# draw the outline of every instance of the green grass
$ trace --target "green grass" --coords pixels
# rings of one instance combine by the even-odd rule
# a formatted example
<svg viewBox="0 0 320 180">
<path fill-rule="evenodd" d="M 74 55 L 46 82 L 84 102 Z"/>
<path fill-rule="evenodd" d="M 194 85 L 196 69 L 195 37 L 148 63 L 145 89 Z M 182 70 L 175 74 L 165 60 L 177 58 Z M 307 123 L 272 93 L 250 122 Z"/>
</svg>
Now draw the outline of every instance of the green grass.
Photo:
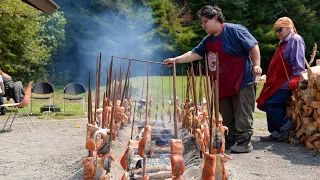
<svg viewBox="0 0 320 180">
<path fill-rule="evenodd" d="M 257 93 L 256 91 L 257 95 L 256 93 L 256 98 L 258 98 L 261 92 L 263 87 L 263 83 L 259 83 L 257 87 Z"/>
<path fill-rule="evenodd" d="M 82 113 L 82 105 L 81 101 L 65 101 L 65 112 L 45 113 L 40 113 L 40 107 L 50 104 L 48 100 L 32 100 L 32 116 L 36 116 L 40 119 L 68 119 L 83 118 L 87 117 L 86 113 Z M 159 103 L 159 113 L 162 108 L 162 76 L 150 76 L 149 81 L 149 93 L 153 100 L 152 103 L 152 112 L 154 112 L 156 104 Z M 133 97 L 139 99 L 146 99 L 146 82 L 148 78 L 144 77 L 144 87 L 143 84 L 143 77 L 135 77 L 130 79 L 132 83 L 133 91 Z M 173 79 L 172 75 L 169 84 L 169 77 L 164 75 L 163 85 L 164 93 L 165 112 L 169 106 L 169 101 L 173 101 L 172 97 L 173 97 Z M 185 99 L 187 79 L 187 77 L 177 76 L 176 79 L 176 89 L 178 100 Z M 56 85 L 54 93 L 54 105 L 58 106 L 63 112 L 63 87 L 57 87 Z M 197 83 L 196 89 L 197 93 L 197 99 L 199 102 L 200 77 L 196 77 Z M 100 106 L 101 108 L 103 94 L 105 91 L 105 87 L 101 87 L 100 96 Z M 261 112 L 256 112 L 254 118 L 265 118 Z M 262 83 L 257 88 L 257 98 L 260 93 L 262 88 Z M 84 94 L 85 98 L 85 112 L 87 112 L 87 94 L 88 93 Z M 96 87 L 92 87 L 92 98 L 94 101 L 94 88 Z M 204 97 L 205 87 L 203 83 L 202 87 L 203 95 Z M 193 98 L 190 93 L 190 98 L 193 99 Z M 28 110 L 28 106 L 24 109 Z M 172 92 L 170 94 L 169 88 Z M 143 91 L 143 97 L 142 94 L 142 89 Z"/>
<path fill-rule="evenodd" d="M 262 112 L 254 112 L 254 119 L 266 119 L 266 113 Z"/>
<path fill-rule="evenodd" d="M 155 104 L 159 98 L 159 103 L 163 102 L 162 101 L 162 77 L 160 76 L 150 76 L 149 81 L 149 92 L 150 96 L 152 96 L 153 101 Z M 131 78 L 133 87 L 133 96 L 139 98 L 146 99 L 146 76 L 144 79 L 144 87 L 143 84 L 143 77 L 133 77 L 135 78 Z M 173 92 L 173 79 L 172 75 L 169 81 L 169 77 L 165 76 L 163 81 L 164 97 L 164 101 L 166 106 L 171 99 L 172 102 Z M 178 99 L 178 101 L 180 100 L 185 98 L 186 94 L 187 77 L 185 76 L 177 76 L 176 79 L 176 91 Z M 199 101 L 200 77 L 196 77 L 197 81 L 196 92 L 197 90 L 197 100 Z M 204 93 L 205 87 L 204 89 L 204 84 L 203 82 L 202 87 L 203 96 L 205 95 Z M 194 99 L 191 95 L 191 93 L 189 98 Z M 143 98 L 142 95 L 142 90 L 144 91 L 143 94 Z M 184 98 L 182 98 L 182 93 L 184 97 Z M 203 81 L 204 83 L 204 79 L 203 77 Z"/>
<path fill-rule="evenodd" d="M 54 105 L 60 107 L 61 111 L 61 112 L 54 112 L 46 113 L 48 112 L 42 113 L 40 112 L 40 108 L 44 106 L 49 105 L 49 100 L 38 100 L 32 99 L 32 111 L 30 111 L 30 115 L 38 117 L 38 119 L 67 119 L 84 118 L 88 116 L 86 114 L 82 112 L 82 101 L 70 101 L 66 100 L 65 103 L 65 112 L 62 112 L 63 110 L 63 95 L 64 97 L 63 91 L 63 87 L 55 87 L 54 94 Z M 85 96 L 85 107 L 84 109 L 86 113 L 87 111 L 87 93 L 79 96 Z M 13 103 L 13 102 L 12 98 L 9 102 L 4 98 L 6 104 L 7 103 Z M 29 108 L 29 107 L 28 106 L 24 108 L 27 112 Z M 10 109 L 7 110 L 7 116 L 10 112 Z"/>
</svg>

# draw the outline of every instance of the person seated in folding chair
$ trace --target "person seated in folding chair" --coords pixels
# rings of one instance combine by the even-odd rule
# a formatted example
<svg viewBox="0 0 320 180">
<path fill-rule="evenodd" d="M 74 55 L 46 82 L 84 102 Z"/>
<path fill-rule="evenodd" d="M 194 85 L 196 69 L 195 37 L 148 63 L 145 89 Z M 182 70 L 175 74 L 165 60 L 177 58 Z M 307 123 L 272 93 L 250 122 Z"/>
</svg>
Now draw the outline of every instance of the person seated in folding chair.
<svg viewBox="0 0 320 180">
<path fill-rule="evenodd" d="M 15 82 L 13 81 L 11 76 L 1 70 L 1 66 L 0 69 L 0 74 L 2 77 L 4 83 L 5 89 L 5 98 L 6 96 L 8 101 L 12 98 L 16 104 L 22 101 L 24 97 L 25 94 L 23 86 L 21 81 L 17 81 Z"/>
<path fill-rule="evenodd" d="M 4 104 L 3 99 L 3 95 L 5 95 L 5 90 L 3 80 L 1 75 L 0 77 L 0 87 L 1 85 L 0 90 L 0 105 Z M 5 107 L 1 107 L 1 115 L 5 115 L 6 111 L 6 108 Z"/>
</svg>

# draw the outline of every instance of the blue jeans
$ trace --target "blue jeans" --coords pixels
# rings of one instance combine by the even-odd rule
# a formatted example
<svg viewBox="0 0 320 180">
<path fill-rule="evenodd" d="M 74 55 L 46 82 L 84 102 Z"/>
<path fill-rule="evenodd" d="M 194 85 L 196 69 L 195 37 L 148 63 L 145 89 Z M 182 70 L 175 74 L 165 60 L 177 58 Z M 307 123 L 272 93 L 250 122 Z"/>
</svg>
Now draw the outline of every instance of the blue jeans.
<svg viewBox="0 0 320 180">
<path fill-rule="evenodd" d="M 286 124 L 286 123 L 290 120 L 285 117 L 286 115 L 286 105 L 289 100 L 290 100 L 292 94 L 292 90 L 280 89 L 275 92 L 275 94 L 268 99 L 266 101 L 264 105 L 263 106 L 262 110 L 266 112 L 267 116 L 268 128 L 269 132 L 271 133 L 275 131 L 280 132 L 279 128 Z"/>
<path fill-rule="evenodd" d="M 6 108 L 5 107 L 1 107 L 1 115 L 5 115 L 6 112 Z M 1 92 L 0 95 L 0 105 L 4 104 L 3 98 Z"/>
</svg>

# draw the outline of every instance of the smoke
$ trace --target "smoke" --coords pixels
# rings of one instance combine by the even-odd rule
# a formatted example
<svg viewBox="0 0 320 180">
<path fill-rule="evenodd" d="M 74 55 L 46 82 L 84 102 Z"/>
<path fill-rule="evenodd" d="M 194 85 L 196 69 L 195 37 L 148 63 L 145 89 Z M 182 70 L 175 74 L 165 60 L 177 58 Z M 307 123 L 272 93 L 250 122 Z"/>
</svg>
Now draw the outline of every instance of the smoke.
<svg viewBox="0 0 320 180">
<path fill-rule="evenodd" d="M 68 55 L 64 58 L 73 58 L 74 63 L 69 71 L 74 81 L 81 82 L 87 84 L 88 72 L 92 73 L 92 79 L 95 79 L 96 65 L 96 60 L 100 53 L 102 53 L 101 84 L 104 85 L 107 77 L 106 71 L 109 67 L 112 55 L 132 58 L 162 62 L 165 59 L 173 55 L 172 52 L 164 50 L 161 38 L 157 36 L 156 29 L 155 30 L 156 23 L 151 10 L 141 5 L 135 5 L 129 9 L 108 10 L 107 12 L 100 12 L 99 14 L 89 15 L 85 12 L 80 14 L 75 15 L 79 24 L 73 28 L 77 28 L 78 38 L 75 38 L 75 44 L 73 48 L 69 50 Z M 130 77 L 147 75 L 147 63 L 136 62 L 132 61 L 131 64 Z M 151 75 L 161 75 L 162 71 L 166 74 L 169 69 L 163 66 L 164 65 L 150 64 L 151 72 L 150 70 Z M 121 69 L 126 71 L 129 61 L 116 58 L 113 61 L 113 69 Z"/>
</svg>

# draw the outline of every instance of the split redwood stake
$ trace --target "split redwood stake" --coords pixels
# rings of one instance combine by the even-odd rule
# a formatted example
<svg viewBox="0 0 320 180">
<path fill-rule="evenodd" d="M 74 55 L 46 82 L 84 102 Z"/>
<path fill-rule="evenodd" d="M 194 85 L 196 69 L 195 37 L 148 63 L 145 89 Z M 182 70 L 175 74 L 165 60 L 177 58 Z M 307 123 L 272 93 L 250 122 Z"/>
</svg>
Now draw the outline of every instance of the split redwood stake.
<svg viewBox="0 0 320 180">
<path fill-rule="evenodd" d="M 112 79 L 112 75 L 113 71 L 112 73 L 113 67 L 113 56 L 112 56 L 109 68 L 108 83 L 108 87 L 107 87 L 108 89 L 107 94 L 108 102 L 110 102 L 111 94 L 111 89 Z"/>
<path fill-rule="evenodd" d="M 116 86 L 116 82 L 118 70 L 116 70 L 115 78 L 115 82 L 113 96 L 114 97 L 113 102 L 112 113 L 111 115 L 110 130 L 109 142 L 108 151 L 106 152 L 111 153 L 112 136 L 113 119 L 114 119 L 115 110 L 117 99 L 116 97 L 118 97 L 120 92 L 120 88 L 122 84 L 123 71 L 120 77 L 118 88 L 118 90 L 116 90 L 117 84 Z M 111 164 L 110 160 L 108 165 L 109 173 L 111 168 Z"/>
<path fill-rule="evenodd" d="M 93 124 L 92 119 L 93 121 L 92 112 L 92 103 L 91 88 L 91 82 L 90 73 L 89 71 L 88 84 L 88 124 Z M 89 150 L 88 152 L 88 156 L 91 157 L 93 157 L 93 151 Z"/>
<path fill-rule="evenodd" d="M 128 68 L 126 74 L 126 78 L 125 82 L 124 87 L 121 98 L 121 105 L 119 106 L 122 106 L 123 102 L 123 101 L 125 94 L 127 87 L 126 89 L 129 77 L 130 65 L 131 65 L 131 61 L 130 59 L 128 66 Z"/>
<path fill-rule="evenodd" d="M 197 95 L 196 90 L 196 84 L 194 71 L 193 64 L 191 61 L 191 74 L 192 78 L 193 92 L 194 105 L 195 109 L 195 114 L 196 116 L 198 111 L 197 106 L 197 98 L 196 93 Z"/>
<path fill-rule="evenodd" d="M 103 98 L 103 102 L 102 109 L 103 107 L 102 117 L 101 128 L 104 129 L 106 128 L 106 116 L 105 115 L 107 110 L 106 105 L 107 107 L 107 102 L 105 101 L 106 95 L 104 92 Z M 102 138 L 105 139 L 105 137 Z"/>
<path fill-rule="evenodd" d="M 169 106 L 168 113 L 170 120 L 169 122 L 171 122 L 172 118 L 171 120 L 171 103 L 172 105 L 171 96 L 171 77 L 170 68 L 169 71 L 169 102 L 170 102 Z"/>
<path fill-rule="evenodd" d="M 161 119 L 164 123 L 164 110 L 165 108 L 164 105 L 165 107 L 164 102 L 164 83 L 163 70 L 162 73 L 162 110 Z"/>
<path fill-rule="evenodd" d="M 132 124 L 131 133 L 131 141 L 133 138 L 133 134 L 134 126 L 135 118 L 136 104 L 136 99 L 135 101 L 134 109 L 133 116 Z"/>
<path fill-rule="evenodd" d="M 181 90 L 182 89 L 181 99 L 180 103 L 182 104 L 184 100 L 184 70 L 182 66 L 181 76 L 182 80 Z"/>
<path fill-rule="evenodd" d="M 173 62 L 173 87 L 174 103 L 174 131 L 175 139 L 178 139 L 178 127 L 177 116 L 176 118 L 177 114 L 177 103 L 176 88 L 176 65 L 174 60 Z"/>
<path fill-rule="evenodd" d="M 142 60 L 131 58 L 122 57 L 118 56 L 113 56 L 113 57 L 126 60 L 130 60 L 139 62 L 143 62 L 157 64 L 164 65 L 163 62 L 158 62 L 147 60 Z"/>
<path fill-rule="evenodd" d="M 202 87 L 202 69 L 200 61 L 197 61 L 200 63 L 198 63 L 200 78 L 200 82 L 199 97 L 200 105 L 202 105 L 203 92 Z"/>
<path fill-rule="evenodd" d="M 172 166 L 172 179 L 182 179 L 182 177 L 181 177 L 184 171 L 183 149 L 183 145 L 182 140 L 178 139 L 178 131 L 177 112 L 177 104 L 176 85 L 176 65 L 174 60 L 173 62 L 173 85 L 174 105 L 174 133 L 175 139 L 171 139 L 170 144 L 171 168 Z"/>
<path fill-rule="evenodd" d="M 110 153 L 111 149 L 112 136 L 113 120 L 115 111 L 116 101 L 114 98 L 113 102 L 111 115 L 110 126 L 109 130 L 110 128 L 109 142 L 108 149 L 108 153 Z M 116 92 L 116 83 L 113 88 L 113 95 L 115 98 Z M 118 71 L 116 68 L 115 76 L 114 80 L 115 79 L 116 82 Z M 110 172 L 110 170 L 111 165 L 109 161 L 108 168 Z"/>
<path fill-rule="evenodd" d="M 146 112 L 147 114 L 148 112 L 148 105 L 149 99 L 148 95 L 149 91 L 149 83 L 150 67 L 150 63 L 148 62 L 147 82 L 146 98 Z M 144 157 L 143 160 L 143 176 L 145 176 L 146 170 L 146 157 Z M 148 124 L 148 116 L 146 113 L 145 125 L 146 127 Z"/>
<path fill-rule="evenodd" d="M 211 92 L 210 89 L 209 77 L 208 72 L 208 61 L 206 53 L 205 55 L 205 64 L 206 76 L 206 80 L 205 78 L 206 82 L 206 89 L 207 93 L 206 91 L 207 98 L 206 96 L 207 100 L 207 103 L 208 115 L 211 115 L 209 114 L 210 112 L 210 108 L 211 110 L 210 104 L 211 106 L 210 93 Z"/>
<path fill-rule="evenodd" d="M 91 88 L 91 84 L 90 71 L 88 77 L 88 122 L 89 124 L 93 124 L 92 121 L 92 103 Z"/>
</svg>

